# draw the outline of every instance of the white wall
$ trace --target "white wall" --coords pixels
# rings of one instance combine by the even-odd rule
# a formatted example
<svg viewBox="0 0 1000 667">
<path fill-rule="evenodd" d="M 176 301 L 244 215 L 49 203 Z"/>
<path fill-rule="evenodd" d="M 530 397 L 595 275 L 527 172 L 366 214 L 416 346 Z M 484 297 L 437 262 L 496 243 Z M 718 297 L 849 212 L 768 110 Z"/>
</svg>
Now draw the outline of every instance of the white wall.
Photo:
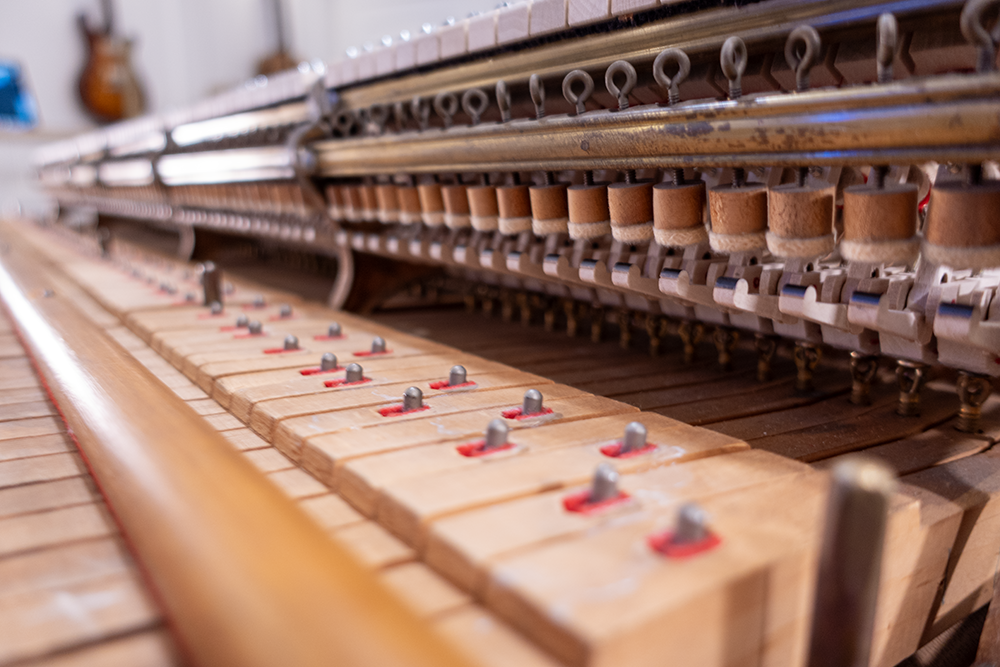
<svg viewBox="0 0 1000 667">
<path fill-rule="evenodd" d="M 133 63 L 144 83 L 150 112 L 163 111 L 190 104 L 213 93 L 238 84 L 253 75 L 258 61 L 276 49 L 271 0 L 114 0 L 117 33 L 135 39 Z M 40 112 L 40 128 L 28 133 L 15 134 L 0 132 L 0 214 L 15 198 L 23 204 L 39 200 L 28 161 L 36 145 L 93 127 L 77 99 L 77 79 L 84 63 L 85 47 L 74 18 L 81 10 L 99 19 L 99 0 L 0 0 L 0 57 L 21 62 L 30 87 L 37 99 Z M 304 59 L 340 60 L 347 47 L 379 42 L 383 35 L 397 36 L 403 28 L 416 33 L 422 23 L 441 24 L 447 16 L 464 17 L 471 11 L 491 10 L 499 0 L 283 0 L 287 38 L 293 54 Z"/>
<path fill-rule="evenodd" d="M 185 105 L 251 77 L 258 61 L 276 48 L 270 0 L 114 0 L 118 33 L 135 38 L 133 63 L 143 80 L 152 112 Z M 77 32 L 75 15 L 82 10 L 99 17 L 99 0 L 0 0 L 0 58 L 12 58 L 22 62 L 39 103 L 44 133 L 73 133 L 91 126 L 76 98 L 76 83 L 85 55 L 82 37 Z M 465 17 L 470 11 L 491 9 L 498 0 L 283 0 L 286 17 L 286 33 L 294 54 L 305 59 L 319 58 L 328 61 L 339 59 L 347 47 L 378 42 L 385 33 L 395 36 L 404 28 L 416 33 L 422 23 L 440 24 L 448 16 Z"/>
</svg>

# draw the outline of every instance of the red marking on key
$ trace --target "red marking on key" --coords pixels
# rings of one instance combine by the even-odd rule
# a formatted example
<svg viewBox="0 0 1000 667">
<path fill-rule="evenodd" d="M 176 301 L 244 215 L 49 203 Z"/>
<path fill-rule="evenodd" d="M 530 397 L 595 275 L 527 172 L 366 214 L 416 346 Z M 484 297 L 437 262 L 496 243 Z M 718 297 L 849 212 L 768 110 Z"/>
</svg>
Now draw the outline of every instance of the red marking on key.
<svg viewBox="0 0 1000 667">
<path fill-rule="evenodd" d="M 647 538 L 647 542 L 652 549 L 670 558 L 687 558 L 713 549 L 721 543 L 721 538 L 711 532 L 707 533 L 705 538 L 697 542 L 683 543 L 673 543 L 674 534 L 672 530 L 652 535 Z"/>
<path fill-rule="evenodd" d="M 303 369 L 299 371 L 301 375 L 306 376 L 329 373 L 342 370 L 344 368 L 340 366 L 336 366 L 335 368 L 327 370 L 323 370 L 319 367 L 315 367 L 311 368 Z"/>
<path fill-rule="evenodd" d="M 274 348 L 264 349 L 263 352 L 265 354 L 278 354 L 300 352 L 306 351 L 300 348 L 293 349 Z"/>
<path fill-rule="evenodd" d="M 448 380 L 429 382 L 429 388 L 435 390 L 442 390 L 472 387 L 476 386 L 476 383 L 471 381 L 456 385 L 449 385 Z"/>
<path fill-rule="evenodd" d="M 490 449 L 485 449 L 485 439 L 476 441 L 456 446 L 456 451 L 463 456 L 468 457 L 479 457 L 511 449 L 515 447 L 514 443 L 507 442 L 501 446 Z"/>
<path fill-rule="evenodd" d="M 285 317 L 280 315 L 275 315 L 268 318 L 269 321 L 287 321 L 297 319 L 295 315 Z"/>
<path fill-rule="evenodd" d="M 340 340 L 346 338 L 346 335 L 342 334 L 338 336 L 318 335 L 314 336 L 312 340 L 321 341 Z"/>
<path fill-rule="evenodd" d="M 248 332 L 244 333 L 234 334 L 234 339 L 244 339 L 248 338 L 265 336 L 270 335 L 263 331 L 259 333 L 252 333 Z"/>
<path fill-rule="evenodd" d="M 371 381 L 370 378 L 363 378 L 362 380 L 351 382 L 347 382 L 346 379 L 330 380 L 324 382 L 324 386 L 328 388 L 332 388 L 336 387 L 358 385 L 366 383 Z"/>
<path fill-rule="evenodd" d="M 550 414 L 554 411 L 549 408 L 543 408 L 540 412 L 529 414 L 523 414 L 521 406 L 502 411 L 501 416 L 506 419 L 522 420 L 546 415 Z"/>
<path fill-rule="evenodd" d="M 588 516 L 605 510 L 609 508 L 623 503 L 629 500 L 630 496 L 624 492 L 620 492 L 618 496 L 599 502 L 592 502 L 590 499 L 590 490 L 584 490 L 579 492 L 568 495 L 563 499 L 563 507 L 568 511 L 581 514 Z"/>
<path fill-rule="evenodd" d="M 640 455 L 652 450 L 656 449 L 656 445 L 651 443 L 639 449 L 624 453 L 621 452 L 624 443 L 620 441 L 601 447 L 599 451 L 606 456 L 614 458 L 629 458 Z"/>
<path fill-rule="evenodd" d="M 382 352 L 360 351 L 354 352 L 352 356 L 359 357 L 379 356 L 389 354 L 393 351 L 388 349 Z"/>
<path fill-rule="evenodd" d="M 418 408 L 404 411 L 402 403 L 398 405 L 382 408 L 378 410 L 379 414 L 384 417 L 403 415 L 430 409 L 430 405 L 424 405 Z"/>
</svg>

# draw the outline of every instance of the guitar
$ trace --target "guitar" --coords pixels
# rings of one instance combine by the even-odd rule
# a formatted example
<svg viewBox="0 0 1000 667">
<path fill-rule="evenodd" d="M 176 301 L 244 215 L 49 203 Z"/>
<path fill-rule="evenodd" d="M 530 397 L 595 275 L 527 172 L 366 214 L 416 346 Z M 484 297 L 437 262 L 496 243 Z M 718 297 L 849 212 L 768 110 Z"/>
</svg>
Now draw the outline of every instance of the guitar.
<svg viewBox="0 0 1000 667">
<path fill-rule="evenodd" d="M 85 39 L 88 49 L 88 58 L 79 79 L 79 94 L 84 107 L 93 118 L 99 122 L 108 123 L 140 115 L 145 109 L 145 95 L 130 62 L 132 45 L 132 40 L 113 35 L 113 16 L 111 0 L 102 0 L 103 24 L 96 28 L 92 27 L 86 16 L 80 13 L 77 18 L 79 27 Z"/>
<path fill-rule="evenodd" d="M 274 23 L 277 45 L 277 50 L 260 61 L 257 66 L 257 74 L 265 76 L 282 71 L 295 68 L 299 62 L 289 54 L 286 42 L 284 28 L 284 18 L 281 4 L 281 0 L 272 0 L 272 7 L 274 14 Z"/>
</svg>

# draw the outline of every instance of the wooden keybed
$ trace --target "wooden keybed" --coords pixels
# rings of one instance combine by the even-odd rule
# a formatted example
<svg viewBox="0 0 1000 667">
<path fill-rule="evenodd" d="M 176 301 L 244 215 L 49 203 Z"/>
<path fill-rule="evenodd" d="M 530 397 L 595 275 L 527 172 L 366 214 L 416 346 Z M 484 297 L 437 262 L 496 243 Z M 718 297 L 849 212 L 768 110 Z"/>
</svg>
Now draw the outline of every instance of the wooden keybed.
<svg viewBox="0 0 1000 667">
<path fill-rule="evenodd" d="M 902 484 L 891 505 L 872 663 L 892 665 L 990 599 L 995 556 L 993 480 L 1000 468 L 990 447 L 998 433 L 994 401 L 987 402 L 982 435 L 963 435 L 952 429 L 955 402 L 928 401 L 922 418 L 895 417 L 879 397 L 866 412 L 846 402 L 844 385 L 803 400 L 785 383 L 786 403 L 766 397 L 745 417 L 748 408 L 716 411 L 714 419 L 693 405 L 727 400 L 698 389 L 719 383 L 712 368 L 679 372 L 693 400 L 673 405 L 649 398 L 656 412 L 640 413 L 626 402 L 664 394 L 639 376 L 593 380 L 579 374 L 577 349 L 558 350 L 543 331 L 484 320 L 502 346 L 485 339 L 471 346 L 479 357 L 447 347 L 446 340 L 468 340 L 476 321 L 435 316 L 434 343 L 341 312 L 337 313 L 238 281 L 221 316 L 158 289 L 164 279 L 184 283 L 182 266 L 121 248 L 128 262 L 102 260 L 70 237 L 7 223 L 3 240 L 51 276 L 54 298 L 67 298 L 110 340 L 116 340 L 282 489 L 424 617 L 475 664 L 507 664 L 512 654 L 523 664 L 643 664 L 670 655 L 679 664 L 800 663 L 808 638 L 811 592 L 831 454 L 862 448 L 899 468 Z M 711 513 L 711 527 L 724 541 L 706 554 L 678 561 L 650 549 L 645 540 L 672 525 L 679 501 L 696 501 Z M 509 419 L 514 450 L 469 459 L 455 449 L 482 437 L 483 425 L 504 407 L 516 406 L 525 387 L 540 388 L 554 416 L 523 424 Z M 360 359 L 372 381 L 353 388 L 324 388 L 322 375 L 302 376 L 299 371 L 317 365 L 326 341 L 317 341 L 334 318 L 346 334 L 337 359 Z M 426 411 L 400 417 L 378 417 L 377 408 L 393 406 L 407 382 L 424 385 L 445 376 L 454 358 L 468 363 L 469 379 L 484 383 L 459 395 L 425 388 Z M 596 465 L 613 460 L 629 500 L 590 514 L 567 512 L 565 498 L 586 488 Z M 632 419 L 646 423 L 655 451 L 615 461 L 597 449 L 614 443 Z M 233 340 L 233 312 L 257 315 L 268 325 L 253 345 L 218 346 L 219 339 Z M 383 335 L 398 365 L 352 356 L 370 335 Z M 589 598 L 585 591 L 612 590 L 624 572 L 646 583 L 612 598 Z M 607 343 L 588 347 L 606 369 L 629 356 Z M 402 329 L 428 329 L 427 314 L 382 316 Z M 265 355 L 292 330 L 308 351 Z M 673 410 L 701 415 L 708 427 L 691 427 L 669 417 Z M 678 359 L 649 362 L 666 385 Z M 562 376 L 612 397 L 603 398 L 552 382 Z M 539 374 L 517 371 L 488 360 L 491 347 L 496 356 Z M 260 291 L 266 295 L 266 308 L 242 310 Z M 4 258 L 6 271 L 23 272 L 23 262 Z M 280 319 L 278 303 L 292 304 L 292 318 Z M 479 641 L 468 634 L 484 624 L 492 629 Z M 187 612 L 168 601 L 168 617 Z M 184 643 L 189 641 L 182 623 L 172 622 Z M 315 379 L 314 394 L 304 394 L 306 378 Z M 822 458 L 813 468 L 792 460 Z M 779 430 L 761 438 L 761 423 Z M 853 416 L 858 427 L 842 428 Z M 564 613 L 545 611 L 569 604 Z"/>
</svg>

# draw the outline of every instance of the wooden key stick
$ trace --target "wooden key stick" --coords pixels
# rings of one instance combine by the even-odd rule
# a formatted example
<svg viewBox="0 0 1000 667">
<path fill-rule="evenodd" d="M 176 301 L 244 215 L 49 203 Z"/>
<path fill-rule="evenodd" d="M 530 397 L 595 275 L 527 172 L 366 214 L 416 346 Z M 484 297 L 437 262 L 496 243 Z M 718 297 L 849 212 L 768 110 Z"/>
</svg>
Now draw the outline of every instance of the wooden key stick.
<svg viewBox="0 0 1000 667">
<path fill-rule="evenodd" d="M 408 413 L 394 412 L 382 414 L 381 409 L 399 407 L 401 399 L 367 407 L 342 410 L 286 419 L 278 423 L 273 436 L 273 444 L 294 460 L 298 460 L 303 441 L 325 433 L 387 425 L 392 423 L 433 418 L 454 413 L 465 412 L 488 408 L 515 410 L 520 403 L 524 393 L 522 389 L 511 388 L 456 394 L 443 394 L 427 401 L 427 409 Z M 561 385 L 545 385 L 545 394 L 551 398 L 568 398 L 574 396 L 581 396 L 584 392 Z M 534 418 L 539 421 L 547 420 L 551 412 Z"/>
<path fill-rule="evenodd" d="M 524 552 L 539 544 L 572 538 L 599 527 L 639 513 L 671 512 L 682 502 L 696 500 L 772 482 L 785 476 L 809 474 L 807 466 L 764 452 L 749 450 L 698 459 L 621 477 L 620 488 L 632 499 L 604 512 L 584 513 L 566 511 L 563 501 L 574 491 L 561 489 L 464 512 L 434 521 L 429 528 L 429 537 L 425 558 L 430 565 L 466 590 L 479 594 L 483 592 L 492 564 L 513 554 Z"/>
<path fill-rule="evenodd" d="M 611 463 L 622 475 L 724 452 L 745 449 L 745 443 L 704 430 L 678 430 L 670 419 L 663 428 L 657 427 L 664 422 L 650 419 L 650 441 L 658 443 L 646 451 L 630 456 L 609 457 L 604 451 L 621 443 L 623 429 L 607 438 L 584 437 L 576 446 L 556 448 L 525 456 L 514 456 L 490 461 L 488 465 L 473 466 L 405 479 L 384 487 L 378 510 L 378 520 L 420 551 L 426 543 L 427 524 L 440 517 L 478 507 L 581 483 L 591 478 L 598 466 Z M 559 437 L 559 427 L 554 426 L 548 437 Z M 579 423 L 574 430 L 581 431 Z"/>
<path fill-rule="evenodd" d="M 488 409 L 447 415 L 424 421 L 420 420 L 382 425 L 374 430 L 336 432 L 307 440 L 302 451 L 300 464 L 332 488 L 338 489 L 356 505 L 373 514 L 378 491 L 359 480 L 355 484 L 343 466 L 354 459 L 436 443 L 447 443 L 447 457 L 427 459 L 454 461 L 456 457 L 455 447 L 471 439 L 482 435 L 483 425 L 498 417 L 499 409 Z M 635 414 L 635 407 L 593 395 L 561 399 L 551 399 L 546 403 L 553 412 L 538 419 L 520 420 L 504 419 L 511 431 L 527 431 L 553 424 L 618 414 Z"/>
</svg>

